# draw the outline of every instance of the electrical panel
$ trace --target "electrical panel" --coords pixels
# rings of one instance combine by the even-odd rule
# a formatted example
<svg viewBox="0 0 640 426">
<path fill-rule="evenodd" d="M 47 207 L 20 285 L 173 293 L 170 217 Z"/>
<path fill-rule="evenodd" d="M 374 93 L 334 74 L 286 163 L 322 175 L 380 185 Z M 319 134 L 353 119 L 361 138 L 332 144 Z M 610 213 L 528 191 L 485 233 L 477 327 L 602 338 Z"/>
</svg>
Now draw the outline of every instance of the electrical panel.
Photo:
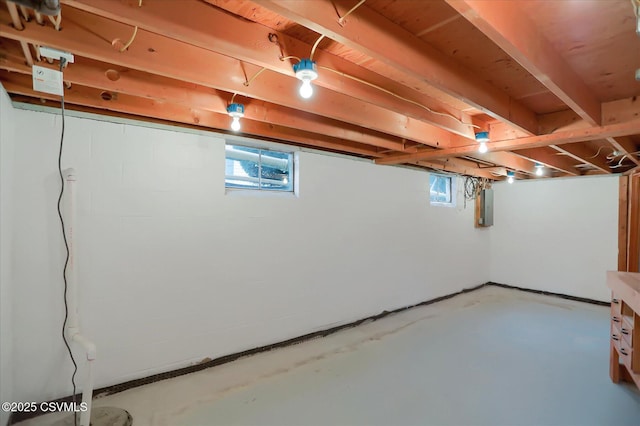
<svg viewBox="0 0 640 426">
<path fill-rule="evenodd" d="M 480 193 L 480 209 L 478 221 L 478 225 L 484 227 L 493 226 L 493 189 L 483 189 Z"/>
</svg>

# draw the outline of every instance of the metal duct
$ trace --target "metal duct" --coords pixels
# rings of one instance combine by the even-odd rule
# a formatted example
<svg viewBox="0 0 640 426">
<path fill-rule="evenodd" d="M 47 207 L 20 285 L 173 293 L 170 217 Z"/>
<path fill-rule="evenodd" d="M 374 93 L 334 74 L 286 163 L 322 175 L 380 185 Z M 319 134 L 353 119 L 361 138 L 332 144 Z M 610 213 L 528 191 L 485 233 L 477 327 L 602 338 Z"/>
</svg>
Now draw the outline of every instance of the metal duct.
<svg viewBox="0 0 640 426">
<path fill-rule="evenodd" d="M 7 0 L 17 4 L 23 6 L 33 9 L 38 12 L 45 15 L 52 16 L 57 16 L 60 12 L 60 0 Z"/>
</svg>

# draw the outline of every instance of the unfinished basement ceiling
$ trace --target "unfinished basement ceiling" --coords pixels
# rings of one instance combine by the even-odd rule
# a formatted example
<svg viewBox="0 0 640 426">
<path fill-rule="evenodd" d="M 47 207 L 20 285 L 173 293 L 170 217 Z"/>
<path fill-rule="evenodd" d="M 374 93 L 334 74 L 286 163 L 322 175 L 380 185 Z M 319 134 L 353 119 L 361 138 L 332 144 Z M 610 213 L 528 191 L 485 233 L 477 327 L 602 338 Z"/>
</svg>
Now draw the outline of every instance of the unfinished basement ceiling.
<svg viewBox="0 0 640 426">
<path fill-rule="evenodd" d="M 232 101 L 245 105 L 240 134 L 370 158 L 379 164 L 404 164 L 499 180 L 510 170 L 519 178 L 535 177 L 535 163 L 544 164 L 546 177 L 623 173 L 640 167 L 640 82 L 633 77 L 640 66 L 640 37 L 635 33 L 637 0 L 529 0 L 525 1 L 425 0 L 307 1 L 295 0 L 63 0 L 58 31 L 55 20 L 9 2 L 0 9 L 0 80 L 15 101 L 59 106 L 59 97 L 32 90 L 31 63 L 56 68 L 58 63 L 38 62 L 38 46 L 49 46 L 74 53 L 76 61 L 64 70 L 66 106 L 71 109 L 174 123 L 232 133 L 226 108 Z M 311 99 L 301 99 L 292 65 L 310 56 L 317 63 L 318 75 Z M 482 131 L 490 132 L 489 153 L 480 154 L 473 134 Z"/>
</svg>

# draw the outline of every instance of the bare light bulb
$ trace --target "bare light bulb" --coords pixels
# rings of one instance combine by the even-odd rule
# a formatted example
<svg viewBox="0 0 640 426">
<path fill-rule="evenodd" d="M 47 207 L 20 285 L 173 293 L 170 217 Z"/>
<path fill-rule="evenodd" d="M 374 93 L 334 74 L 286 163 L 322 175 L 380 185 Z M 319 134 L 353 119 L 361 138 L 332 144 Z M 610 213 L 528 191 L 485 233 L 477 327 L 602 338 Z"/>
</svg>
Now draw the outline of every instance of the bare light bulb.
<svg viewBox="0 0 640 426">
<path fill-rule="evenodd" d="M 536 170 L 535 174 L 538 176 L 542 176 L 543 175 L 543 171 L 542 167 L 537 167 Z"/>
<path fill-rule="evenodd" d="M 479 148 L 479 152 L 482 153 L 486 153 L 488 151 L 488 147 L 486 143 L 485 142 L 481 142 Z"/>
<path fill-rule="evenodd" d="M 307 79 L 304 79 L 302 85 L 300 86 L 299 93 L 302 98 L 307 99 L 311 97 L 313 93 L 313 88 L 311 84 L 311 81 Z"/>
<path fill-rule="evenodd" d="M 513 176 L 509 176 L 507 180 L 508 183 L 511 184 L 514 182 L 514 178 Z"/>
<path fill-rule="evenodd" d="M 240 118 L 241 117 L 236 116 L 232 118 L 231 129 L 234 131 L 238 131 L 241 129 Z"/>
</svg>

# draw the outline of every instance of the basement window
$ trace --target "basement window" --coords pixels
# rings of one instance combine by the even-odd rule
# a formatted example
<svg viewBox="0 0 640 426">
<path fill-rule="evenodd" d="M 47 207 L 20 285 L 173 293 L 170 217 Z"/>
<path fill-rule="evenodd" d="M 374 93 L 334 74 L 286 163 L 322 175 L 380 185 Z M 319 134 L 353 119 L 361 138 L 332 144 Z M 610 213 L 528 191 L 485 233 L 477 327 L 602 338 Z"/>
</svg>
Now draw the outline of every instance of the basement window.
<svg viewBox="0 0 640 426">
<path fill-rule="evenodd" d="M 225 187 L 232 189 L 243 189 L 288 192 L 293 192 L 294 187 L 293 182 L 293 153 L 268 150 L 244 146 L 226 144 L 225 179 Z"/>
<path fill-rule="evenodd" d="M 454 206 L 455 202 L 455 182 L 452 176 L 441 175 L 433 173 L 429 175 L 430 199 L 430 205 Z"/>
</svg>

